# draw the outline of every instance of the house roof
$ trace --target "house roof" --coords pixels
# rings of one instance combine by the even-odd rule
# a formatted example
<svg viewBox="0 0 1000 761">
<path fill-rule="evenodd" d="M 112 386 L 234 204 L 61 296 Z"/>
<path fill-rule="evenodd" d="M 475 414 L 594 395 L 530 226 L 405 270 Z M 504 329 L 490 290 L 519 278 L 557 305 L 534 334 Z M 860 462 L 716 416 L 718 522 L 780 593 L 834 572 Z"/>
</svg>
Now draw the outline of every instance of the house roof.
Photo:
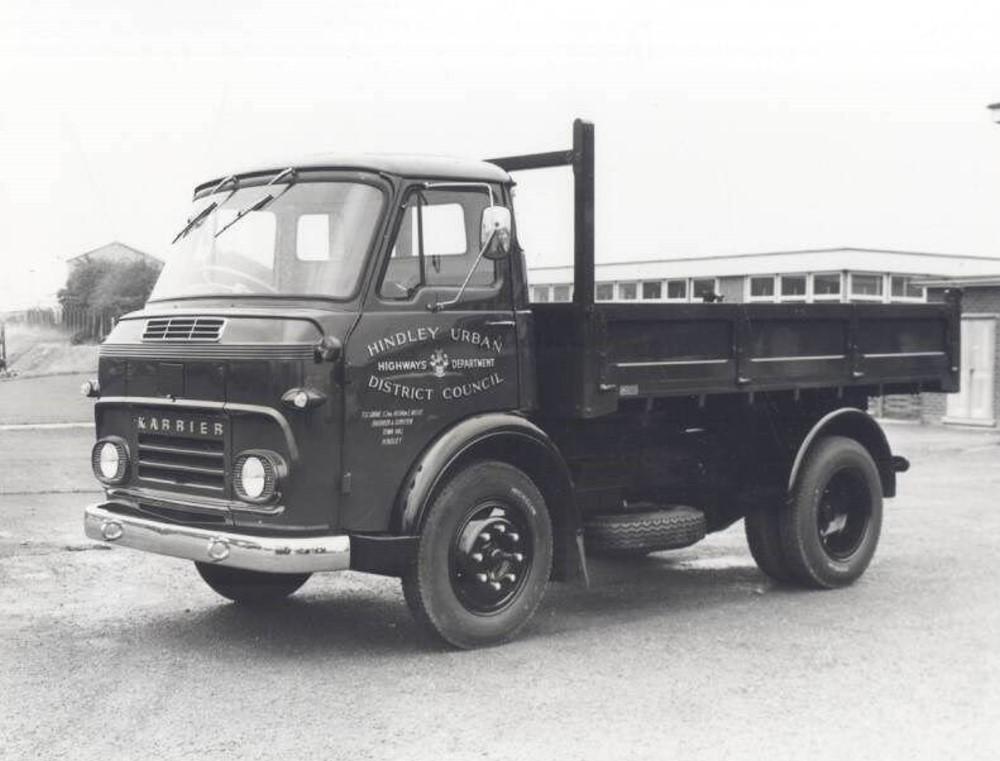
<svg viewBox="0 0 1000 761">
<path fill-rule="evenodd" d="M 81 261 L 96 255 L 111 253 L 124 253 L 154 260 L 161 261 L 158 257 L 130 246 L 119 241 L 114 241 L 66 259 L 67 263 Z"/>
<path fill-rule="evenodd" d="M 1000 258 L 977 255 L 963 255 L 868 248 L 840 247 L 664 259 L 655 259 L 597 263 L 595 276 L 598 281 L 619 281 L 697 277 L 716 277 L 815 272 L 851 271 L 856 272 L 890 272 L 931 277 L 959 276 L 966 277 L 988 275 L 1000 271 Z M 533 283 L 546 284 L 570 283 L 573 279 L 573 266 L 530 267 L 530 279 Z"/>
</svg>

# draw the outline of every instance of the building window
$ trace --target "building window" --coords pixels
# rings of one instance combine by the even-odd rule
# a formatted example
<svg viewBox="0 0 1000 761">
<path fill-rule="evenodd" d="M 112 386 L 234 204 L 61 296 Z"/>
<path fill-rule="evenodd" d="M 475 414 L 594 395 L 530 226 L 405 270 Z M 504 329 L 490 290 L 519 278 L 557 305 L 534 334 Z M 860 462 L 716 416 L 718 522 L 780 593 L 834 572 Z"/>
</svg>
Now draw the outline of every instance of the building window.
<svg viewBox="0 0 1000 761">
<path fill-rule="evenodd" d="M 661 300 L 662 296 L 662 282 L 658 281 L 647 281 L 642 283 L 642 300 Z"/>
<path fill-rule="evenodd" d="M 782 300 L 804 300 L 806 296 L 806 275 L 782 275 L 780 279 L 781 281 L 781 290 L 780 292 Z"/>
<path fill-rule="evenodd" d="M 707 278 L 703 279 L 692 279 L 692 296 L 695 301 L 703 301 L 708 296 L 712 296 L 716 295 L 716 280 L 713 278 Z"/>
<path fill-rule="evenodd" d="M 850 294 L 851 298 L 870 300 L 874 299 L 881 300 L 883 295 L 883 279 L 882 275 L 863 274 L 856 274 L 852 273 L 850 276 Z"/>
<path fill-rule="evenodd" d="M 553 295 L 552 300 L 555 302 L 568 302 L 572 299 L 571 285 L 557 285 L 553 287 Z"/>
<path fill-rule="evenodd" d="M 773 300 L 775 293 L 775 280 L 774 276 L 755 276 L 750 278 L 750 299 Z"/>
<path fill-rule="evenodd" d="M 674 301 L 686 301 L 687 297 L 687 280 L 670 280 L 667 284 L 667 299 Z"/>
<path fill-rule="evenodd" d="M 549 286 L 533 286 L 531 290 L 532 297 L 532 301 L 538 303 L 550 302 L 549 293 Z"/>
<path fill-rule="evenodd" d="M 839 273 L 831 273 L 829 274 L 819 274 L 813 275 L 813 295 L 814 299 L 839 299 L 841 292 L 841 277 Z"/>
<path fill-rule="evenodd" d="M 891 281 L 891 294 L 892 298 L 905 299 L 924 300 L 925 297 L 924 288 L 913 284 L 913 278 L 906 276 L 892 276 Z"/>
<path fill-rule="evenodd" d="M 614 297 L 614 283 L 598 283 L 596 286 L 596 290 L 595 295 L 596 301 L 612 301 Z"/>
<path fill-rule="evenodd" d="M 621 283 L 618 285 L 619 299 L 625 301 L 636 300 L 638 292 L 638 284 L 633 282 L 634 283 Z"/>
</svg>

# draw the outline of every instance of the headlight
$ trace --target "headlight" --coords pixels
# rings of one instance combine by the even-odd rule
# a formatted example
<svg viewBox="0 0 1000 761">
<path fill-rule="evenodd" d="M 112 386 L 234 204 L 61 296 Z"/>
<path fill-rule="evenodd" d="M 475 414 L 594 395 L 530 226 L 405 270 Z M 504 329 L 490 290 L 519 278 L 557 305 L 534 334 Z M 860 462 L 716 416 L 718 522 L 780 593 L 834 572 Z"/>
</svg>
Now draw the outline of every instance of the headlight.
<svg viewBox="0 0 1000 761">
<path fill-rule="evenodd" d="M 243 500 L 255 503 L 264 503 L 273 500 L 277 493 L 278 482 L 285 472 L 283 461 L 277 455 L 267 452 L 249 452 L 237 456 L 234 468 L 233 485 L 237 496 Z"/>
<path fill-rule="evenodd" d="M 118 484 L 123 482 L 127 476 L 129 464 L 128 450 L 123 440 L 115 438 L 98 440 L 92 451 L 92 465 L 93 471 L 98 480 L 106 484 Z"/>
</svg>

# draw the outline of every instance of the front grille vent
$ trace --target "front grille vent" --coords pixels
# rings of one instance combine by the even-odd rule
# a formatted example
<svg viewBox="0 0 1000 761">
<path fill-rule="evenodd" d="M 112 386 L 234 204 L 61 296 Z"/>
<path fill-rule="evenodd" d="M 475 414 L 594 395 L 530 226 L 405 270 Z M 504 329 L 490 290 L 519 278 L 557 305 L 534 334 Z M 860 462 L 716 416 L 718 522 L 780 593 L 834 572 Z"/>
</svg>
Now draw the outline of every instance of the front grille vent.
<svg viewBox="0 0 1000 761">
<path fill-rule="evenodd" d="M 218 341 L 225 323 L 224 318 L 214 317 L 177 317 L 150 318 L 146 322 L 142 338 L 145 341 Z"/>
<path fill-rule="evenodd" d="M 223 440 L 195 439 L 140 433 L 138 437 L 138 476 L 140 480 L 173 486 L 179 486 L 206 492 L 223 493 L 225 486 L 225 449 Z"/>
<path fill-rule="evenodd" d="M 186 508 L 170 507 L 145 503 L 139 503 L 140 512 L 169 522 L 182 523 L 220 524 L 226 522 L 226 517 L 224 513 L 193 510 Z"/>
</svg>

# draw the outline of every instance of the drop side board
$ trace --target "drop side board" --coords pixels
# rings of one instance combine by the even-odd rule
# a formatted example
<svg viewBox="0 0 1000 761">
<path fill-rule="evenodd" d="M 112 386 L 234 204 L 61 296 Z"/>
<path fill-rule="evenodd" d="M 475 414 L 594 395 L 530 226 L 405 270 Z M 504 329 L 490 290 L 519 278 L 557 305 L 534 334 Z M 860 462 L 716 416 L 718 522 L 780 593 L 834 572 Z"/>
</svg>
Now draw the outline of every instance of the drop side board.
<svg viewBox="0 0 1000 761">
<path fill-rule="evenodd" d="M 743 393 L 821 388 L 871 388 L 871 395 L 928 391 L 952 392 L 958 388 L 960 309 L 959 293 L 952 293 L 943 303 L 929 304 L 647 304 L 601 303 L 583 306 L 574 303 L 533 305 L 540 401 L 545 413 L 568 417 L 596 417 L 616 411 L 620 399 Z"/>
</svg>

